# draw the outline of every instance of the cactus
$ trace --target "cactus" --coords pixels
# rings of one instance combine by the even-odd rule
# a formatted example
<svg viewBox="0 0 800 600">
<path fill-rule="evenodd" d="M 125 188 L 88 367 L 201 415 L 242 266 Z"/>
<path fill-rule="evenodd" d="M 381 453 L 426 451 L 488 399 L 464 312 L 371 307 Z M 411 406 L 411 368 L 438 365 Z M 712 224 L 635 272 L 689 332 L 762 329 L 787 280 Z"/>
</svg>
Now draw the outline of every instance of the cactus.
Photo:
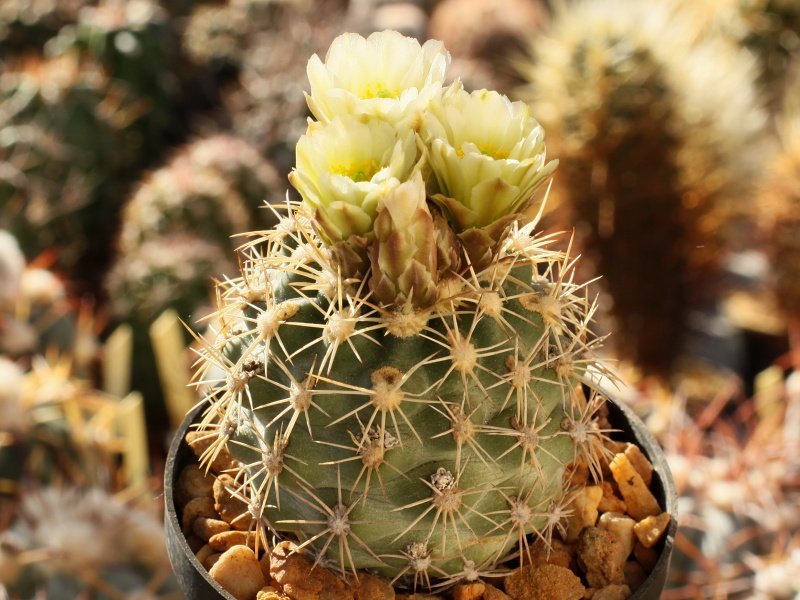
<svg viewBox="0 0 800 600">
<path fill-rule="evenodd" d="M 797 238 L 800 228 L 800 155 L 800 81 L 796 80 L 784 99 L 783 112 L 778 122 L 781 144 L 778 152 L 773 156 L 769 166 L 768 174 L 759 199 L 759 204 L 762 208 L 760 223 L 766 241 L 765 245 L 771 266 L 771 285 L 777 304 L 790 323 L 792 338 L 796 335 L 794 331 L 800 323 L 800 243 Z"/>
<path fill-rule="evenodd" d="M 0 274 L 4 283 L 0 288 L 0 353 L 19 358 L 45 353 L 50 349 L 73 354 L 77 370 L 84 371 L 95 358 L 96 340 L 91 315 L 82 307 L 76 312 L 68 296 L 64 283 L 55 273 L 43 267 L 25 263 L 24 257 L 14 237 L 0 229 Z"/>
<path fill-rule="evenodd" d="M 390 577 L 398 586 L 443 588 L 497 568 L 508 556 L 526 553 L 529 533 L 548 542 L 569 500 L 566 466 L 582 458 L 599 477 L 604 431 L 593 419 L 602 399 L 590 385 L 586 397 L 580 389 L 597 342 L 588 328 L 595 306 L 571 277 L 572 259 L 548 247 L 552 238 L 532 236 L 533 225 L 521 215 L 539 199 L 537 189 L 556 167 L 545 159 L 543 132 L 526 105 L 487 90 L 467 94 L 458 81 L 442 89 L 449 55 L 439 41 L 420 44 L 389 30 L 365 38 L 349 33 L 335 39 L 324 63 L 316 55 L 309 61 L 310 107 L 316 119 L 297 145 L 297 167 L 289 178 L 304 199 L 271 231 L 257 233 L 242 254 L 241 277 L 220 284 L 219 337 L 204 347 L 197 376 L 210 404 L 201 427 L 213 442 L 204 457 L 209 461 L 225 445 L 244 465 L 239 492 L 265 524 L 280 535 L 291 534 L 343 573 L 369 568 Z"/>
<path fill-rule="evenodd" d="M 220 277 L 231 268 L 225 252 L 241 243 L 230 236 L 256 224 L 266 226 L 275 218 L 275 213 L 263 207 L 263 201 L 270 197 L 277 184 L 277 176 L 271 166 L 250 146 L 236 137 L 217 135 L 197 140 L 176 154 L 167 165 L 153 172 L 133 195 L 123 211 L 123 220 L 118 242 L 118 257 L 106 279 L 114 315 L 123 318 L 133 318 L 142 322 L 150 322 L 169 306 L 179 309 L 180 314 L 187 317 L 201 304 L 208 304 L 211 276 Z"/>
<path fill-rule="evenodd" d="M 18 508 L 18 516 L 7 531 L 0 532 L 0 585 L 15 597 L 30 598 L 41 596 L 53 598 L 77 597 L 87 595 L 101 599 L 142 598 L 167 598 L 175 596 L 175 582 L 170 576 L 163 530 L 156 515 L 148 507 L 135 505 L 96 487 L 91 488 L 38 486 L 27 491 Z"/>
<path fill-rule="evenodd" d="M 746 47 L 759 59 L 758 84 L 761 92 L 772 109 L 779 110 L 782 93 L 787 82 L 792 58 L 800 47 L 800 6 L 793 0 L 724 0 L 712 3 L 687 0 L 668 0 L 670 4 L 693 20 L 693 29 L 700 35 L 718 35 Z"/>
<path fill-rule="evenodd" d="M 167 19 L 166 13 L 156 0 L 101 0 L 81 10 L 75 23 L 63 27 L 55 38 L 48 43 L 47 50 L 52 56 L 76 51 L 82 58 L 94 60 L 102 66 L 112 82 L 123 86 L 141 102 L 142 113 L 129 132 L 129 144 L 135 158 L 131 166 L 140 169 L 146 159 L 163 148 L 163 137 L 173 121 L 177 121 L 180 115 L 174 109 L 179 89 L 177 74 L 175 48 L 177 41 Z"/>
<path fill-rule="evenodd" d="M 17 54 L 32 50 L 41 50 L 47 41 L 54 37 L 63 26 L 76 21 L 79 12 L 82 7 L 89 4 L 89 0 L 7 0 L 0 5 L 0 42 L 3 48 L 5 57 L 6 52 L 13 52 Z"/>
<path fill-rule="evenodd" d="M 727 222 L 746 214 L 759 167 L 756 153 L 765 118 L 755 99 L 754 84 L 755 72 L 752 57 L 719 39 L 699 40 L 695 28 L 664 4 L 617 0 L 581 1 L 556 14 L 550 35 L 532 41 L 533 61 L 523 68 L 530 85 L 524 92 L 534 102 L 562 161 L 559 184 L 581 232 L 585 232 L 585 245 L 612 299 L 619 354 L 636 362 L 646 373 L 666 376 L 672 372 L 675 358 L 685 351 L 691 311 L 713 307 L 718 262 L 726 244 Z"/>
<path fill-rule="evenodd" d="M 30 369 L 24 370 L 16 363 L 4 357 L 0 361 L 5 379 L 0 402 L 0 412 L 4 417 L 0 427 L 0 485 L 2 493 L 19 496 L 27 482 L 54 483 L 68 481 L 78 485 L 106 485 L 111 481 L 119 459 L 120 439 L 115 427 L 120 401 L 91 389 L 88 380 L 76 376 L 69 356 L 50 353 L 48 359 L 38 355 L 32 359 Z"/>
<path fill-rule="evenodd" d="M 146 107 L 123 83 L 112 81 L 98 63 L 67 53 L 54 58 L 35 56 L 8 62 L 0 84 L 0 158 L 4 163 L 0 178 L 0 224 L 16 235 L 26 255 L 31 257 L 53 246 L 57 247 L 60 267 L 73 267 L 89 248 L 103 237 L 95 232 L 106 232 L 109 215 L 116 212 L 117 203 L 107 201 L 121 195 L 126 185 L 124 175 L 136 160 L 136 125 Z"/>
</svg>

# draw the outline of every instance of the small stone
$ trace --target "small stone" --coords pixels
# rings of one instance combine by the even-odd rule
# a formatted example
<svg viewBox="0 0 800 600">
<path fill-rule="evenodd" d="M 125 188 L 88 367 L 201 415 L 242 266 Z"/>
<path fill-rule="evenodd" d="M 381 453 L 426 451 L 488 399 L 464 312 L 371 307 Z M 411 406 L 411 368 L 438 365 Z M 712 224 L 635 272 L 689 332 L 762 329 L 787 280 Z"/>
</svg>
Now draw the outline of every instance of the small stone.
<svg viewBox="0 0 800 600">
<path fill-rule="evenodd" d="M 624 582 L 624 567 L 627 556 L 622 543 L 617 536 L 610 532 L 596 527 L 587 527 L 581 533 L 578 539 L 577 548 L 578 563 L 584 569 L 586 580 L 590 586 L 600 588 L 604 587 L 610 584 Z"/>
<path fill-rule="evenodd" d="M 285 541 L 278 544 L 272 551 L 270 561 L 270 576 L 292 600 L 354 600 L 353 590 L 347 586 L 334 574 L 329 570 L 319 565 L 312 570 L 313 563 L 301 552 L 296 552 L 297 546 L 289 542 Z"/>
<path fill-rule="evenodd" d="M 274 587 L 270 586 L 266 586 L 257 592 L 256 600 L 291 600 Z"/>
<path fill-rule="evenodd" d="M 208 542 L 211 547 L 216 550 L 222 552 L 226 551 L 238 545 L 243 545 L 255 550 L 256 538 L 256 534 L 253 532 L 231 531 L 222 532 L 211 536 Z"/>
<path fill-rule="evenodd" d="M 579 600 L 583 598 L 585 589 L 578 577 L 569 569 L 555 565 L 541 565 L 535 566 L 521 567 L 510 574 L 505 581 L 506 594 L 513 600 Z"/>
<path fill-rule="evenodd" d="M 495 587 L 491 585 L 487 584 L 484 594 L 483 600 L 511 600 L 509 596 L 502 591 Z"/>
<path fill-rule="evenodd" d="M 610 512 L 602 514 L 598 522 L 598 527 L 614 534 L 619 539 L 623 546 L 624 552 L 626 558 L 631 554 L 635 542 L 634 527 L 636 523 L 633 519 L 624 514 Z"/>
<path fill-rule="evenodd" d="M 649 516 L 655 516 L 662 512 L 657 501 L 646 485 L 638 472 L 633 466 L 625 454 L 617 454 L 610 464 L 610 468 L 622 496 L 625 501 L 628 514 L 637 521 Z"/>
<path fill-rule="evenodd" d="M 651 485 L 654 468 L 650 462 L 638 446 L 629 443 L 626 447 L 624 453 L 630 462 L 642 478 L 644 482 L 648 487 Z"/>
<path fill-rule="evenodd" d="M 652 548 L 661 538 L 670 524 L 671 518 L 668 512 L 664 512 L 657 516 L 649 516 L 634 525 L 634 531 L 640 543 L 647 548 Z"/>
<path fill-rule="evenodd" d="M 202 562 L 203 567 L 208 571 L 210 571 L 222 555 L 222 553 L 216 552 L 212 552 L 206 556 Z"/>
<path fill-rule="evenodd" d="M 210 432 L 189 431 L 184 438 L 198 459 L 202 459 L 202 455 L 211 445 L 217 437 L 216 433 Z M 222 448 L 217 454 L 215 459 L 211 463 L 209 467 L 213 473 L 219 475 L 228 472 L 238 470 L 241 466 L 239 462 L 235 460 L 226 448 Z"/>
<path fill-rule="evenodd" d="M 530 546 L 528 555 L 522 555 L 526 563 L 530 557 L 530 564 L 534 566 L 545 564 L 553 564 L 567 568 L 569 568 L 573 560 L 574 553 L 572 547 L 554 538 L 549 546 L 543 541 L 538 539 Z"/>
<path fill-rule="evenodd" d="M 624 570 L 625 581 L 629 588 L 634 591 L 647 579 L 647 574 L 639 563 L 631 560 L 626 563 Z"/>
<path fill-rule="evenodd" d="M 598 507 L 598 512 L 603 513 L 611 512 L 614 513 L 626 513 L 626 506 L 624 501 L 616 495 L 612 484 L 608 481 L 603 481 L 601 484 L 603 494 Z"/>
<path fill-rule="evenodd" d="M 198 561 L 203 565 L 207 557 L 215 552 L 213 548 L 206 544 L 196 552 L 195 555 Z"/>
<path fill-rule="evenodd" d="M 182 519 L 182 530 L 185 535 L 191 532 L 195 520 L 200 517 L 213 518 L 217 518 L 217 514 L 214 507 L 214 502 L 211 498 L 205 497 L 199 497 L 193 499 L 187 503 L 183 510 Z"/>
<path fill-rule="evenodd" d="M 175 484 L 174 492 L 176 504 L 180 507 L 184 506 L 191 500 L 198 497 L 213 497 L 212 491 L 214 480 L 213 476 L 207 474 L 200 468 L 196 465 L 192 464 L 185 467 L 181 472 Z"/>
<path fill-rule="evenodd" d="M 571 542 L 576 540 L 583 529 L 595 525 L 599 516 L 598 507 L 603 494 L 601 486 L 586 486 L 577 491 L 573 496 L 568 507 L 573 512 L 565 519 L 566 529 L 566 541 Z"/>
<path fill-rule="evenodd" d="M 643 568 L 649 574 L 654 568 L 659 556 L 657 552 L 651 548 L 646 547 L 637 542 L 634 546 L 633 553 L 635 559 Z"/>
<path fill-rule="evenodd" d="M 235 529 L 242 531 L 246 531 L 251 530 L 255 523 L 253 518 L 248 509 L 247 503 L 235 496 L 229 491 L 239 487 L 231 475 L 223 474 L 218 477 L 214 483 L 213 492 L 215 507 L 221 518 L 228 523 Z"/>
<path fill-rule="evenodd" d="M 238 600 L 255 600 L 258 593 L 266 584 L 260 569 L 255 553 L 249 548 L 245 546 L 234 546 L 222 554 L 209 572 L 210 576 Z"/>
<path fill-rule="evenodd" d="M 390 582 L 383 578 L 370 574 L 359 573 L 358 583 L 354 588 L 354 594 L 355 600 L 395 600 L 396 595 Z"/>
<path fill-rule="evenodd" d="M 596 591 L 592 597 L 592 600 L 627 600 L 631 594 L 631 589 L 626 584 L 614 584 L 612 585 L 606 586 Z"/>
<path fill-rule="evenodd" d="M 195 534 L 207 541 L 213 536 L 220 533 L 225 532 L 230 530 L 230 525 L 224 521 L 206 517 L 198 517 L 194 522 L 192 528 Z"/>
<path fill-rule="evenodd" d="M 453 596 L 454 600 L 481 600 L 484 594 L 486 587 L 484 583 L 480 582 L 474 582 L 472 583 L 462 584 L 456 585 L 453 591 Z"/>
</svg>

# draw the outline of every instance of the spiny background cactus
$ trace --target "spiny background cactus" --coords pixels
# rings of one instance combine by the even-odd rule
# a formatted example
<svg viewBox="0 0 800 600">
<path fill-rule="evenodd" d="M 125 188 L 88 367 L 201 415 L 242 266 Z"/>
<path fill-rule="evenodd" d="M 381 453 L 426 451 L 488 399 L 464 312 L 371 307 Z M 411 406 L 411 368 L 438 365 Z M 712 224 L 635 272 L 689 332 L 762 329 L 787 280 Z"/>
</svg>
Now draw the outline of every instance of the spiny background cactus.
<svg viewBox="0 0 800 600">
<path fill-rule="evenodd" d="M 793 55 L 800 49 L 800 5 L 793 0 L 721 0 L 713 2 L 695 2 L 691 0 L 668 0 L 672 5 L 693 20 L 699 35 L 719 35 L 745 47 L 756 55 L 759 63 L 758 78 L 759 89 L 772 109 L 780 110 L 780 103 Z"/>
<path fill-rule="evenodd" d="M 366 38 L 347 33 L 334 41 L 324 63 L 315 55 L 307 66 L 312 89 L 307 103 L 317 119 L 297 145 L 297 167 L 289 177 L 304 199 L 273 230 L 257 234 L 243 253 L 241 277 L 221 284 L 220 336 L 202 350 L 197 382 L 210 388 L 203 426 L 213 443 L 204 457 L 210 460 L 225 444 L 244 466 L 239 493 L 274 532 L 294 534 L 322 560 L 343 572 L 372 568 L 406 587 L 443 587 L 491 571 L 510 554 L 526 552 L 529 533 L 548 541 L 569 500 L 566 466 L 581 458 L 598 472 L 603 432 L 593 419 L 602 399 L 592 390 L 586 399 L 579 388 L 596 341 L 588 329 L 595 306 L 571 277 L 572 260 L 547 246 L 553 240 L 534 237 L 520 214 L 537 198 L 535 191 L 556 166 L 545 161 L 544 134 L 526 105 L 485 90 L 468 94 L 458 82 L 442 91 L 449 56 L 440 41 L 420 44 L 391 31 Z"/>
<path fill-rule="evenodd" d="M 34 56 L 7 63 L 0 84 L 0 156 L 4 163 L 0 184 L 0 224 L 16 234 L 27 256 L 32 257 L 53 245 L 59 248 L 59 265 L 73 268 L 92 239 L 103 238 L 107 228 L 97 225 L 111 214 L 115 214 L 119 196 L 124 193 L 125 185 L 123 175 L 139 157 L 135 151 L 136 125 L 147 111 L 146 106 L 123 83 L 111 81 L 105 71 L 95 62 L 69 53 L 53 58 Z"/>
<path fill-rule="evenodd" d="M 758 172 L 758 143 L 765 119 L 754 92 L 755 64 L 748 54 L 719 39 L 700 40 L 691 21 L 683 21 L 667 3 L 646 3 L 624 0 L 579 1 L 556 14 L 551 32 L 532 41 L 533 60 L 524 70 L 530 83 L 524 94 L 532 100 L 562 162 L 557 183 L 587 251 L 610 294 L 619 355 L 632 360 L 649 374 L 668 375 L 686 345 L 691 311 L 713 306 L 718 265 L 725 246 L 729 220 L 747 213 Z"/>
<path fill-rule="evenodd" d="M 19 53 L 42 48 L 47 41 L 56 35 L 62 26 L 76 21 L 78 13 L 82 7 L 89 4 L 89 0 L 7 0 L 0 5 L 0 39 L 4 52 L 2 58 L 6 58 L 7 53 Z"/>
<path fill-rule="evenodd" d="M 781 143 L 779 151 L 772 157 L 767 176 L 759 198 L 760 204 L 763 208 L 760 219 L 772 270 L 771 286 L 778 305 L 794 329 L 800 324 L 800 241 L 797 236 L 800 232 L 800 84 L 800 80 L 795 80 L 794 85 L 785 96 L 783 113 L 777 120 Z"/>
<path fill-rule="evenodd" d="M 18 598 L 44 597 L 58 599 L 81 597 L 88 595 L 99 600 L 179 598 L 174 581 L 170 579 L 164 534 L 154 507 L 129 501 L 98 488 L 40 486 L 27 491 L 17 510 L 17 517 L 9 529 L 0 533 L 0 586 Z"/>
<path fill-rule="evenodd" d="M 113 312 L 119 318 L 133 318 L 143 323 L 150 322 L 169 306 L 182 309 L 180 313 L 187 320 L 199 304 L 208 304 L 211 277 L 221 277 L 230 267 L 228 252 L 242 243 L 231 236 L 238 232 L 259 226 L 266 227 L 276 219 L 276 214 L 264 206 L 265 199 L 276 196 L 278 177 L 273 167 L 250 145 L 234 136 L 218 135 L 199 139 L 180 150 L 168 164 L 150 174 L 130 199 L 123 211 L 117 258 L 106 279 Z"/>
<path fill-rule="evenodd" d="M 233 237 L 236 232 L 268 226 L 276 220 L 277 213 L 264 205 L 265 200 L 277 198 L 278 179 L 275 169 L 251 146 L 234 135 L 215 135 L 199 139 L 181 148 L 168 163 L 150 174 L 130 198 L 122 212 L 122 221 L 117 243 L 117 256 L 104 279 L 113 323 L 130 323 L 133 327 L 134 358 L 132 367 L 134 387 L 145 395 L 150 418 L 155 423 L 166 423 L 161 384 L 153 374 L 157 369 L 149 335 L 149 326 L 167 309 L 173 309 L 184 322 L 198 324 L 198 319 L 211 311 L 213 304 L 213 281 L 236 273 L 236 263 L 231 252 L 245 240 Z"/>
<path fill-rule="evenodd" d="M 97 342 L 92 318 L 85 306 L 80 306 L 69 297 L 64 281 L 42 261 L 27 264 L 15 238 L 5 231 L 0 229 L 0 274 L 4 280 L 0 290 L 0 353 L 17 358 L 26 358 L 52 350 L 71 353 L 75 360 L 75 368 L 82 373 L 88 371 L 95 357 Z"/>
<path fill-rule="evenodd" d="M 112 81 L 124 84 L 143 103 L 143 114 L 127 141 L 139 156 L 147 156 L 158 152 L 162 147 L 173 121 L 178 121 L 176 106 L 180 89 L 176 64 L 177 37 L 168 24 L 166 12 L 156 0 L 100 0 L 81 9 L 75 23 L 61 28 L 57 36 L 48 42 L 47 53 L 57 55 L 76 50 L 82 57 L 89 57 L 102 65 Z"/>
</svg>

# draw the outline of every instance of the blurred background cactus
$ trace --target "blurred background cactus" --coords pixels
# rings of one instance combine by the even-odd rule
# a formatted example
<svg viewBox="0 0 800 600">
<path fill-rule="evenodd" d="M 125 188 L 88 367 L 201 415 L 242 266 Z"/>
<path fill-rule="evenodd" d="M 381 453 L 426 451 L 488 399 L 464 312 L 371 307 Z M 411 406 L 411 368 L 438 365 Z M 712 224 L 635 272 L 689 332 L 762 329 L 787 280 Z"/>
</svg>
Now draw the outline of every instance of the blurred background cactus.
<svg viewBox="0 0 800 600">
<path fill-rule="evenodd" d="M 790 341 L 795 354 L 793 359 L 795 368 L 800 366 L 800 143 L 800 81 L 796 74 L 784 97 L 782 111 L 777 119 L 780 147 L 770 162 L 766 180 L 759 196 L 762 207 L 760 223 L 764 242 L 771 267 L 770 288 L 779 309 L 787 321 Z"/>
<path fill-rule="evenodd" d="M 151 173 L 130 198 L 123 211 L 115 262 L 107 277 L 111 312 L 118 319 L 132 319 L 143 324 L 150 322 L 168 307 L 174 307 L 187 322 L 192 321 L 195 309 L 209 305 L 212 277 L 220 278 L 230 271 L 232 251 L 243 242 L 231 236 L 243 230 L 268 227 L 277 220 L 277 214 L 266 205 L 267 200 L 282 202 L 281 183 L 276 171 L 254 148 L 235 136 L 219 135 L 197 140 L 183 148 L 164 166 Z"/>
<path fill-rule="evenodd" d="M 524 91 L 536 106 L 561 165 L 555 188 L 563 209 L 556 226 L 576 228 L 579 243 L 595 263 L 594 272 L 602 275 L 619 355 L 633 361 L 647 373 L 669 377 L 681 355 L 687 353 L 691 330 L 709 319 L 719 294 L 720 265 L 736 219 L 747 215 L 759 170 L 759 140 L 766 118 L 758 103 L 754 87 L 756 67 L 750 55 L 721 39 L 700 39 L 692 24 L 665 4 L 615 0 L 581 1 L 555 13 L 552 31 L 532 41 L 533 60 L 524 70 L 531 84 Z M 737 358 L 722 356 L 720 363 L 735 369 Z"/>
<path fill-rule="evenodd" d="M 30 56 L 7 62 L 0 81 L 0 158 L 4 162 L 0 181 L 0 217 L 2 225 L 17 236 L 26 255 L 34 256 L 50 247 L 57 247 L 59 265 L 74 269 L 89 247 L 89 239 L 102 240 L 108 235 L 101 216 L 107 220 L 113 216 L 118 194 L 125 190 L 120 174 L 131 168 L 138 156 L 135 150 L 136 127 L 145 112 L 145 105 L 124 84 L 111 80 L 99 64 L 71 53 L 52 58 Z"/>
<path fill-rule="evenodd" d="M 133 386 L 144 394 L 152 419 L 166 424 L 166 411 L 149 332 L 150 325 L 165 311 L 171 309 L 184 323 L 197 330 L 205 325 L 199 319 L 210 311 L 213 304 L 213 283 L 237 272 L 233 250 L 245 240 L 233 237 L 237 232 L 268 227 L 277 220 L 278 212 L 267 205 L 267 201 L 283 200 L 277 171 L 251 146 L 234 135 L 215 135 L 199 139 L 179 149 L 168 163 L 149 174 L 124 206 L 115 259 L 105 279 L 110 316 L 114 324 L 127 323 L 132 325 L 133 351 Z M 166 433 L 163 425 L 152 428 Z M 184 332 L 184 344 L 190 336 Z"/>
</svg>

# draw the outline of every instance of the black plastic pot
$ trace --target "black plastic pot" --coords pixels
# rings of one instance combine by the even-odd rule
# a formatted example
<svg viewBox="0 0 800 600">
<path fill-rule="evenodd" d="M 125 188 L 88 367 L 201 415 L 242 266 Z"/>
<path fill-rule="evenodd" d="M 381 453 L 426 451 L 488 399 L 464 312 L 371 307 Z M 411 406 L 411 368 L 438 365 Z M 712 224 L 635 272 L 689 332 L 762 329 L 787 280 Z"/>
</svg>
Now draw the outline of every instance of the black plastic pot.
<svg viewBox="0 0 800 600">
<path fill-rule="evenodd" d="M 165 523 L 169 557 L 181 589 L 189 600 L 236 600 L 216 583 L 196 558 L 183 535 L 174 497 L 174 485 L 182 469 L 187 465 L 197 460 L 192 451 L 183 440 L 191 424 L 197 420 L 202 407 L 198 407 L 187 415 L 176 434 L 171 444 L 165 470 Z M 660 552 L 659 559 L 647 579 L 630 598 L 630 600 L 658 600 L 665 585 L 671 558 L 677 526 L 677 497 L 673 481 L 663 451 L 642 422 L 628 406 L 609 401 L 609 419 L 614 427 L 620 430 L 618 438 L 636 443 L 649 458 L 655 470 L 651 488 L 659 502 L 673 517 L 667 532 L 657 548 Z"/>
</svg>

